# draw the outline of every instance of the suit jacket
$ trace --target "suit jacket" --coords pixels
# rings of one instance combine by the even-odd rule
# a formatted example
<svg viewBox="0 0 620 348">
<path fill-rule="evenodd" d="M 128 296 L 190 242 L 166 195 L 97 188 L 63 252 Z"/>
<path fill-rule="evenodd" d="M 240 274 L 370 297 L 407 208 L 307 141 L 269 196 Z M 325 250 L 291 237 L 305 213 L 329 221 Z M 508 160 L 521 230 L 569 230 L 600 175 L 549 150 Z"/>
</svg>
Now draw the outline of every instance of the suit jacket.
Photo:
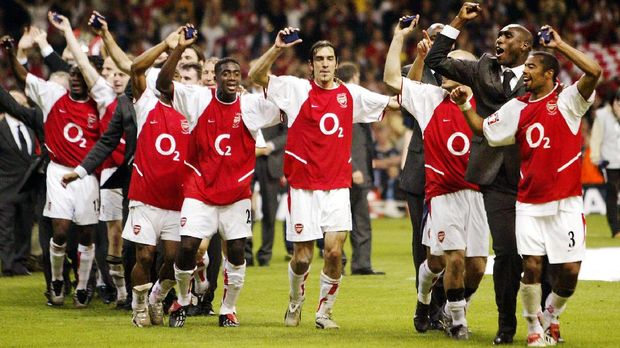
<svg viewBox="0 0 620 348">
<path fill-rule="evenodd" d="M 420 125 L 414 117 L 402 107 L 401 109 L 403 116 L 411 126 L 412 136 L 409 144 L 404 166 L 400 178 L 400 188 L 407 192 L 416 195 L 424 195 L 425 180 L 424 157 L 424 150 L 422 132 Z M 441 83 L 429 68 L 425 64 L 421 82 L 431 84 L 439 87 Z"/>
<path fill-rule="evenodd" d="M 373 181 L 372 159 L 374 158 L 374 148 L 370 124 L 364 123 L 354 123 L 352 133 L 352 145 L 351 156 L 352 172 L 359 171 L 363 174 L 364 182 L 361 186 L 365 186 L 370 187 Z"/>
<path fill-rule="evenodd" d="M 20 150 L 14 138 L 7 120 L 4 115 L 0 115 L 0 199 L 1 203 L 22 201 L 27 198 L 27 193 L 19 193 L 19 184 L 37 156 L 33 154 L 28 156 Z M 27 131 L 31 141 L 33 153 L 36 145 L 35 139 L 35 135 L 32 129 L 27 127 Z"/>
<path fill-rule="evenodd" d="M 476 107 L 478 114 L 485 118 L 495 112 L 510 99 L 525 94 L 522 75 L 513 90 L 507 96 L 504 92 L 501 81 L 501 67 L 494 56 L 485 53 L 478 61 L 466 61 L 446 58 L 455 41 L 442 34 L 439 34 L 425 60 L 425 64 L 430 68 L 438 72 L 443 76 L 471 87 L 476 101 Z M 466 176 L 466 180 L 483 185 L 492 185 L 509 192 L 516 192 L 519 176 L 520 157 L 517 144 L 503 147 L 490 147 L 484 137 L 474 135 Z"/>
<path fill-rule="evenodd" d="M 264 138 L 266 142 L 272 142 L 274 145 L 274 149 L 267 157 L 268 174 L 273 179 L 280 179 L 283 175 L 283 159 L 287 136 L 287 125 L 282 121 L 280 124 L 270 127 L 261 129 Z"/>
</svg>

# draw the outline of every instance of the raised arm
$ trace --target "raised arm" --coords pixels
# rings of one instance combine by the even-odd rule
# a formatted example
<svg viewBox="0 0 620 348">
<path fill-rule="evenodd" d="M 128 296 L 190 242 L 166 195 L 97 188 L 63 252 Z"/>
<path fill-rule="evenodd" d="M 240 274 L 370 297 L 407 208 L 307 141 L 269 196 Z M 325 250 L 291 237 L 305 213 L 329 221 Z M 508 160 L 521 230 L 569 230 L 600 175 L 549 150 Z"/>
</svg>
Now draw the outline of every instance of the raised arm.
<svg viewBox="0 0 620 348">
<path fill-rule="evenodd" d="M 58 71 L 62 71 L 69 72 L 71 65 L 62 59 L 62 58 L 59 54 L 55 52 L 47 40 L 47 33 L 40 29 L 35 27 L 31 27 L 30 33 L 34 42 L 39 48 L 42 56 L 43 56 L 45 64 L 47 65 L 51 73 Z"/>
<path fill-rule="evenodd" d="M 20 84 L 22 85 L 25 83 L 28 72 L 25 67 L 18 62 L 15 52 L 14 41 L 10 36 L 5 36 L 0 39 L 0 43 L 9 57 L 9 62 L 12 69 L 14 75 Z"/>
<path fill-rule="evenodd" d="M 96 34 L 102 37 L 105 47 L 110 56 L 118 68 L 123 72 L 129 75 L 131 71 L 132 62 L 122 49 L 118 45 L 111 34 L 108 29 L 108 24 L 104 17 L 96 11 L 93 11 L 88 23 Z M 95 16 L 101 24 L 101 28 L 97 28 L 93 24 L 95 20 Z"/>
<path fill-rule="evenodd" d="M 89 89 L 93 87 L 100 76 L 95 68 L 91 64 L 86 54 L 82 50 L 74 34 L 69 21 L 66 17 L 56 13 L 56 18 L 60 18 L 60 22 L 54 21 L 54 12 L 48 12 L 48 18 L 51 24 L 63 33 L 67 43 L 67 47 L 74 57 L 79 68 Z"/>
<path fill-rule="evenodd" d="M 401 66 L 400 56 L 402 51 L 403 44 L 406 37 L 412 33 L 418 21 L 419 16 L 416 16 L 407 28 L 401 28 L 400 23 L 407 17 L 401 17 L 398 24 L 395 26 L 394 33 L 387 55 L 385 64 L 383 81 L 392 92 L 400 93 L 402 85 Z"/>
<path fill-rule="evenodd" d="M 284 48 L 291 47 L 303 41 L 301 39 L 288 43 L 284 43 L 283 37 L 296 31 L 298 32 L 299 28 L 288 27 L 279 31 L 276 37 L 274 45 L 258 59 L 256 61 L 251 67 L 248 75 L 251 81 L 265 88 L 267 87 L 269 80 L 268 74 L 272 66 L 275 61 L 283 51 Z"/>
<path fill-rule="evenodd" d="M 549 29 L 551 39 L 549 43 L 545 43 L 543 39 L 540 39 L 540 44 L 545 47 L 552 48 L 559 52 L 576 65 L 576 66 L 585 73 L 577 82 L 577 88 L 584 99 L 588 100 L 595 88 L 602 73 L 602 69 L 596 61 L 580 51 L 563 41 L 558 33 L 554 29 L 549 26 L 544 26 L 540 29 Z"/>
<path fill-rule="evenodd" d="M 459 107 L 463 113 L 469 126 L 472 130 L 474 134 L 479 136 L 483 136 L 483 123 L 484 119 L 480 116 L 467 100 L 468 96 L 463 86 L 456 87 L 451 93 L 450 97 Z"/>
<path fill-rule="evenodd" d="M 162 67 L 162 68 L 157 79 L 156 86 L 157 90 L 172 100 L 174 92 L 173 81 L 174 76 L 179 59 L 187 47 L 194 43 L 197 37 L 197 31 L 193 30 L 193 37 L 189 39 L 186 39 L 185 34 L 188 27 L 182 27 L 182 32 L 178 37 L 178 43 Z"/>
<path fill-rule="evenodd" d="M 423 77 L 424 67 L 424 60 L 431 48 L 433 43 L 425 29 L 423 32 L 425 38 L 418 42 L 417 47 L 417 55 L 415 59 L 413 64 L 409 70 L 407 76 L 410 80 L 415 81 L 421 82 Z"/>
</svg>

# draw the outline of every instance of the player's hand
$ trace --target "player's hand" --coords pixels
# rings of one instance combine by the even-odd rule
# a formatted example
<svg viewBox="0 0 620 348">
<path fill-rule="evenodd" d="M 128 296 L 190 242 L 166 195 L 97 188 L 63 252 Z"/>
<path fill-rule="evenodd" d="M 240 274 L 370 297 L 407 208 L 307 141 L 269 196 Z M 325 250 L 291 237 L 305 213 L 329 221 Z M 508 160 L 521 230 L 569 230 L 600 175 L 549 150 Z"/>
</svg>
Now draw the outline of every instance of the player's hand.
<svg viewBox="0 0 620 348">
<path fill-rule="evenodd" d="M 473 2 L 465 2 L 462 6 L 457 16 L 460 19 L 464 21 L 469 21 L 475 19 L 479 15 L 481 11 L 481 7 L 480 4 Z"/>
<path fill-rule="evenodd" d="M 47 33 L 43 30 L 42 30 L 37 27 L 31 27 L 30 31 L 30 35 L 31 35 L 34 42 L 40 48 L 47 46 L 49 44 L 47 40 Z"/>
<path fill-rule="evenodd" d="M 183 47 L 187 47 L 191 45 L 196 41 L 198 34 L 198 32 L 193 25 L 189 23 L 182 27 L 182 32 L 179 33 L 178 44 L 182 46 Z"/>
<path fill-rule="evenodd" d="M 51 24 L 56 28 L 64 33 L 72 30 L 71 25 L 67 17 L 64 16 L 58 13 L 50 11 L 48 11 L 48 19 Z"/>
<path fill-rule="evenodd" d="M 108 32 L 108 23 L 100 13 L 96 11 L 93 11 L 88 21 L 88 24 L 97 35 L 102 36 L 103 36 L 105 32 Z M 95 18 L 101 23 L 101 27 L 96 29 L 93 25 Z"/>
<path fill-rule="evenodd" d="M 541 31 L 544 30 L 548 30 L 549 32 L 550 42 L 546 44 L 544 40 L 541 36 L 539 31 L 538 34 L 539 42 L 542 47 L 549 48 L 557 48 L 561 43 L 562 45 L 563 41 L 560 36 L 552 27 L 548 25 L 543 25 L 545 26 L 541 27 Z"/>
<path fill-rule="evenodd" d="M 409 25 L 410 26 L 404 27 L 406 28 L 401 28 L 401 22 L 408 18 L 410 16 L 406 16 L 400 17 L 399 21 L 394 30 L 394 35 L 400 35 L 407 36 L 414 32 L 415 29 L 419 20 L 419 15 L 416 15 Z"/>
<path fill-rule="evenodd" d="M 8 35 L 6 35 L 0 38 L 0 44 L 4 50 L 5 50 L 8 52 L 13 52 L 14 50 L 14 39 Z"/>
<path fill-rule="evenodd" d="M 424 38 L 420 41 L 418 42 L 417 47 L 417 53 L 420 58 L 423 59 L 426 57 L 431 48 L 433 44 L 433 42 L 425 29 L 423 32 Z"/>
<path fill-rule="evenodd" d="M 352 173 L 352 180 L 353 184 L 360 185 L 364 183 L 364 177 L 362 172 L 358 170 L 357 170 Z"/>
<path fill-rule="evenodd" d="M 79 179 L 79 175 L 75 172 L 71 172 L 64 175 L 61 182 L 62 186 L 66 188 L 68 184 L 78 179 Z"/>
<path fill-rule="evenodd" d="M 467 93 L 463 87 L 459 86 L 454 89 L 453 90 L 450 94 L 450 98 L 458 105 L 460 105 L 464 104 L 467 100 Z"/>
<path fill-rule="evenodd" d="M 23 34 L 18 43 L 18 47 L 24 50 L 28 50 L 32 48 L 33 48 L 34 44 L 33 35 L 32 36 L 33 30 L 36 28 L 32 27 L 26 27 L 24 30 Z"/>
<path fill-rule="evenodd" d="M 292 42 L 288 43 L 284 42 L 284 37 L 287 35 L 293 34 L 294 32 L 298 32 L 301 30 L 298 28 L 290 27 L 286 27 L 278 32 L 275 42 L 275 46 L 279 48 L 286 48 L 291 47 L 297 44 L 302 42 L 303 40 L 300 38 Z"/>
<path fill-rule="evenodd" d="M 183 26 L 179 27 L 178 27 L 176 31 L 171 32 L 164 40 L 169 49 L 173 49 L 176 48 L 177 44 L 178 44 L 180 35 L 183 33 Z"/>
</svg>

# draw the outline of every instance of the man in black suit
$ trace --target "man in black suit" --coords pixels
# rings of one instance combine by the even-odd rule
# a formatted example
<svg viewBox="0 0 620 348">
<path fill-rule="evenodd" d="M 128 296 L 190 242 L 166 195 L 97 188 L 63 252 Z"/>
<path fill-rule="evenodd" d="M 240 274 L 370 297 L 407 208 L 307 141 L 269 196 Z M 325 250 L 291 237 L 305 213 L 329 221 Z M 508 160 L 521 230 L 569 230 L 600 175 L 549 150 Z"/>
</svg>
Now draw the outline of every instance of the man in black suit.
<svg viewBox="0 0 620 348">
<path fill-rule="evenodd" d="M 497 334 L 493 344 L 503 344 L 512 343 L 516 328 L 516 300 L 522 268 L 522 260 L 517 252 L 515 236 L 515 205 L 520 163 L 518 149 L 515 145 L 503 147 L 491 148 L 483 138 L 474 135 L 466 177 L 467 180 L 479 184 L 484 198 L 485 207 L 492 236 L 495 259 L 493 274 L 496 299 L 499 314 Z M 477 102 L 477 111 L 482 117 L 486 117 L 498 110 L 507 101 L 525 93 L 523 78 L 524 63 L 532 47 L 532 34 L 524 27 L 514 24 L 509 25 L 501 29 L 496 40 L 495 55 L 485 54 L 477 61 L 465 61 L 446 58 L 461 30 L 467 22 L 477 17 L 480 12 L 480 5 L 475 3 L 465 3 L 449 26 L 445 27 L 435 41 L 425 60 L 426 65 L 446 77 L 471 87 Z"/>
<path fill-rule="evenodd" d="M 4 106 L 8 105 L 17 99 L 23 104 L 27 104 L 27 99 L 23 94 L 17 91 L 12 91 L 11 95 L 2 89 L 0 107 L 0 258 L 2 265 L 2 272 L 3 276 L 28 275 L 27 262 L 30 255 L 32 230 L 34 219 L 34 192 L 30 190 L 25 192 L 19 192 L 19 184 L 36 157 L 35 150 L 37 145 L 33 130 L 18 119 L 10 115 L 11 110 Z"/>
</svg>

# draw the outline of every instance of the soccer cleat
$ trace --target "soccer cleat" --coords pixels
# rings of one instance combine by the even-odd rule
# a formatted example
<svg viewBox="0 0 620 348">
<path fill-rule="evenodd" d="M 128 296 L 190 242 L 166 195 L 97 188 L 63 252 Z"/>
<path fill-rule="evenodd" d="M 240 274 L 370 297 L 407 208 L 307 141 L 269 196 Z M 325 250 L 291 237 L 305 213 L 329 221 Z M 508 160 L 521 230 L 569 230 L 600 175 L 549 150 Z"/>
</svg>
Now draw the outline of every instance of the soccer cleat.
<svg viewBox="0 0 620 348">
<path fill-rule="evenodd" d="M 137 327 L 147 327 L 151 325 L 151 321 L 147 308 L 140 308 L 142 309 L 133 310 L 132 317 L 132 323 Z"/>
<path fill-rule="evenodd" d="M 185 323 L 187 306 L 182 306 L 175 300 L 170 307 L 169 312 L 169 327 L 183 327 Z"/>
<path fill-rule="evenodd" d="M 559 324 L 553 324 L 553 323 L 549 325 L 549 326 L 545 331 L 544 336 L 544 340 L 546 345 L 549 346 L 554 346 L 558 343 L 560 335 Z"/>
<path fill-rule="evenodd" d="M 429 318 L 430 305 L 422 303 L 423 302 L 418 301 L 416 307 L 415 314 L 413 320 L 416 331 L 422 333 L 426 332 L 430 326 L 430 316 Z"/>
<path fill-rule="evenodd" d="M 469 338 L 469 332 L 467 326 L 463 325 L 456 325 L 449 327 L 446 332 L 448 336 L 456 340 L 468 340 Z"/>
<path fill-rule="evenodd" d="M 534 334 L 529 334 L 527 338 L 527 343 L 528 347 L 546 347 L 545 341 L 542 335 L 538 333 L 532 333 Z"/>
<path fill-rule="evenodd" d="M 339 329 L 339 328 L 338 324 L 334 321 L 332 320 L 331 316 L 329 316 L 323 315 L 316 318 L 315 323 L 316 328 L 321 329 Z"/>
<path fill-rule="evenodd" d="M 222 327 L 237 327 L 239 326 L 239 322 L 237 318 L 235 313 L 232 313 L 228 314 L 220 314 L 219 317 L 219 326 Z"/>
<path fill-rule="evenodd" d="M 295 327 L 299 325 L 301 318 L 302 308 L 304 301 L 302 298 L 301 302 L 297 303 L 290 301 L 287 310 L 285 314 L 284 320 L 285 326 L 290 327 Z"/>
<path fill-rule="evenodd" d="M 50 303 L 55 306 L 60 306 L 64 304 L 64 281 L 62 280 L 57 280 L 52 282 L 50 287 L 51 289 L 49 296 Z"/>
<path fill-rule="evenodd" d="M 76 290 L 76 291 L 73 298 L 75 307 L 78 308 L 86 308 L 90 300 L 88 292 L 86 289 L 78 289 L 80 290 Z"/>
<path fill-rule="evenodd" d="M 160 301 L 153 304 L 148 303 L 148 311 L 150 318 L 151 324 L 154 325 L 163 325 L 163 316 L 164 318 L 163 303 Z"/>
</svg>

